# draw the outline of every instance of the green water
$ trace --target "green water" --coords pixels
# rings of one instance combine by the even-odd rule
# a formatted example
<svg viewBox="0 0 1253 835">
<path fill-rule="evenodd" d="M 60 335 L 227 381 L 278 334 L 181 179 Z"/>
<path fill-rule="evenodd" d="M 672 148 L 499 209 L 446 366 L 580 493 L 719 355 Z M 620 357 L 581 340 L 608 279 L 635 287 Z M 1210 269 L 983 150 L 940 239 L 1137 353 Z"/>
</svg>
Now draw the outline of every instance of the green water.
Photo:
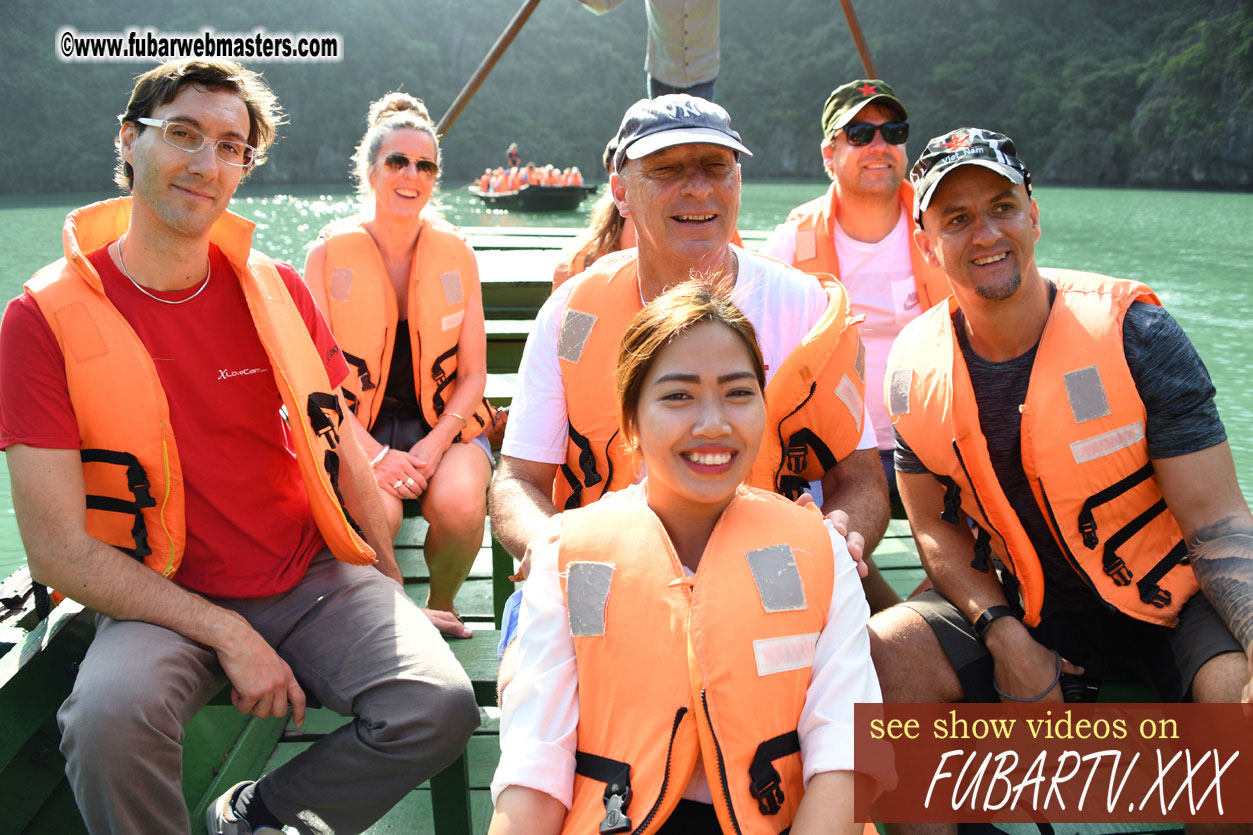
<svg viewBox="0 0 1253 835">
<path fill-rule="evenodd" d="M 1213 377 L 1246 499 L 1253 499 L 1253 374 L 1247 366 L 1251 344 L 1247 336 L 1253 307 L 1253 194 L 1236 194 L 1043 187 L 1037 190 L 1043 233 L 1036 253 L 1040 264 L 1081 269 L 1141 280 L 1151 285 L 1189 333 Z M 244 190 L 231 207 L 257 223 L 256 248 L 303 266 L 305 248 L 325 222 L 353 212 L 356 201 L 343 186 L 311 187 L 280 193 Z M 13 297 L 35 269 L 61 256 L 60 230 L 67 211 L 112 193 L 34 198 L 0 198 L 0 233 L 6 266 L 0 274 L 0 297 Z M 740 230 L 770 230 L 790 208 L 823 192 L 823 183 L 745 183 Z M 441 199 L 446 218 L 465 226 L 584 226 L 591 201 L 579 213 L 517 214 L 488 210 L 462 190 L 449 190 Z M 0 466 L 0 578 L 21 564 L 24 559 L 11 506 L 7 470 Z"/>
</svg>

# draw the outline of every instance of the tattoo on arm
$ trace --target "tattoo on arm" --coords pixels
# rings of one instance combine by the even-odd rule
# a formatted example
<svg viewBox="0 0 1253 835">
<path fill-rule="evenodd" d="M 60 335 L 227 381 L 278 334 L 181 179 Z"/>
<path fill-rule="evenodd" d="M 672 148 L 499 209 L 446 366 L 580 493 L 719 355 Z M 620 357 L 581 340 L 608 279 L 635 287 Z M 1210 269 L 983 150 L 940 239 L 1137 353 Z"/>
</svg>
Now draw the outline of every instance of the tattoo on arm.
<svg viewBox="0 0 1253 835">
<path fill-rule="evenodd" d="M 1204 592 L 1237 639 L 1247 651 L 1253 644 L 1253 524 L 1244 516 L 1230 516 L 1197 530 L 1186 544 L 1195 574 Z"/>
</svg>

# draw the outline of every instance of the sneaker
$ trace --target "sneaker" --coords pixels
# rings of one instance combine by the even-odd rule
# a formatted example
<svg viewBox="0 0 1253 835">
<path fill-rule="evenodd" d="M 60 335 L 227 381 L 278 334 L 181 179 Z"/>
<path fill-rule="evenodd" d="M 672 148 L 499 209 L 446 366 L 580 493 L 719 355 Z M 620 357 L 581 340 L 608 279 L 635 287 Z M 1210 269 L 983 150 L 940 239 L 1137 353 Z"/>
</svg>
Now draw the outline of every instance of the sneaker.
<svg viewBox="0 0 1253 835">
<path fill-rule="evenodd" d="M 280 830 L 269 826 L 263 826 L 253 829 L 247 820 L 238 817 L 232 805 L 233 801 L 239 792 L 255 781 L 243 781 L 232 786 L 207 808 L 206 821 L 208 835 L 282 835 L 287 829 Z"/>
</svg>

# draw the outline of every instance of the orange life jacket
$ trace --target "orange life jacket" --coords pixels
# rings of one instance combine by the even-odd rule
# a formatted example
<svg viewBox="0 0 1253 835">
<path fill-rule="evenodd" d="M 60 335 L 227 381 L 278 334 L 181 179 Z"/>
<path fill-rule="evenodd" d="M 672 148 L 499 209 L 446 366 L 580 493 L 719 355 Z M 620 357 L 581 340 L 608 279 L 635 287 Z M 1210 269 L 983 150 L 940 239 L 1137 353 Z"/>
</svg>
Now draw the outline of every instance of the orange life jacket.
<svg viewBox="0 0 1253 835">
<path fill-rule="evenodd" d="M 560 326 L 558 351 L 569 421 L 568 457 L 554 481 L 554 506 L 568 509 L 588 504 L 605 493 L 633 483 L 637 467 L 619 435 L 613 375 L 619 344 L 633 316 L 642 308 L 637 275 L 638 257 L 634 248 L 600 257 L 582 276 L 570 293 Z M 767 425 L 749 484 L 793 497 L 854 450 L 861 436 L 864 409 L 864 352 L 844 288 L 832 280 L 825 284 L 830 300 L 824 315 L 775 373 L 766 387 Z"/>
<path fill-rule="evenodd" d="M 673 811 L 701 756 L 723 832 L 777 833 L 789 827 L 804 793 L 797 726 L 811 677 L 815 645 L 825 625 L 833 585 L 834 559 L 829 536 L 815 507 L 803 508 L 767 492 L 742 487 L 717 522 L 694 577 L 688 578 L 659 519 L 649 508 L 602 503 L 565 514 L 560 539 L 559 571 L 568 607 L 578 672 L 579 715 L 573 805 L 566 817 L 563 833 L 655 832 Z"/>
<path fill-rule="evenodd" d="M 1182 606 L 1198 589 L 1179 526 L 1169 511 L 1153 473 L 1145 437 L 1146 413 L 1125 359 L 1121 323 L 1132 301 L 1160 303 L 1149 287 L 1136 282 L 1058 269 L 1048 272 L 1058 291 L 1041 337 L 1022 414 L 1021 437 L 1022 462 L 1036 500 L 1069 563 L 1102 601 L 1139 620 L 1173 626 Z M 1045 588 L 1038 554 L 1000 486 L 989 457 L 968 372 L 952 323 L 955 298 L 905 326 L 889 356 L 885 404 L 896 428 L 924 465 L 948 485 L 945 518 L 957 523 L 957 506 L 980 526 L 975 567 L 985 566 L 988 545 L 1012 575 L 1022 597 L 1027 624 L 1038 625 Z"/>
<path fill-rule="evenodd" d="M 833 183 L 827 193 L 792 210 L 788 216 L 788 221 L 795 221 L 797 225 L 795 252 L 792 265 L 808 273 L 826 273 L 839 278 L 840 274 L 833 236 L 838 200 Z M 947 277 L 941 268 L 930 266 L 912 240 L 912 230 L 915 226 L 911 219 L 910 258 L 921 310 L 925 311 L 949 296 L 951 292 Z M 912 218 L 913 190 L 909 182 L 904 182 L 899 191 L 899 199 L 907 214 Z"/>
<path fill-rule="evenodd" d="M 132 198 L 118 198 L 93 204 L 69 214 L 63 231 L 65 257 L 39 271 L 25 286 L 47 319 L 64 355 L 68 390 L 77 417 L 87 499 L 87 533 L 130 554 L 167 577 L 174 576 L 183 558 L 186 528 L 183 479 L 166 397 L 152 359 L 137 334 L 106 296 L 101 279 L 85 255 L 118 239 L 128 228 Z M 326 543 L 340 560 L 354 564 L 373 564 L 375 554 L 344 507 L 338 483 L 339 461 L 338 446 L 343 416 L 309 332 L 270 258 L 250 250 L 253 223 L 227 212 L 211 229 L 211 239 L 224 253 L 238 277 L 259 336 L 272 365 L 312 512 Z"/>
<path fill-rule="evenodd" d="M 554 291 L 568 280 L 582 272 L 590 266 L 588 259 L 595 253 L 595 240 L 589 240 L 584 243 L 565 260 L 558 263 L 554 270 L 552 291 Z M 739 232 L 735 229 L 732 236 L 731 243 L 736 246 L 743 248 L 743 242 Z"/>
<path fill-rule="evenodd" d="M 329 225 L 321 234 L 326 244 L 325 291 L 327 320 L 346 359 L 355 372 L 343 383 L 348 404 L 369 429 L 380 413 L 399 320 L 395 291 L 375 241 L 358 220 Z M 425 422 L 434 428 L 454 394 L 457 377 L 457 353 L 462 324 L 469 299 L 480 294 L 476 259 L 458 230 L 442 221 L 429 218 L 423 224 L 413 256 L 407 296 L 408 326 L 413 356 L 414 381 Z M 456 438 L 467 443 L 479 434 L 490 420 L 491 408 L 484 398 Z"/>
<path fill-rule="evenodd" d="M 488 190 L 491 178 L 490 174 L 486 173 L 480 177 L 478 184 L 480 191 L 486 192 Z"/>
</svg>

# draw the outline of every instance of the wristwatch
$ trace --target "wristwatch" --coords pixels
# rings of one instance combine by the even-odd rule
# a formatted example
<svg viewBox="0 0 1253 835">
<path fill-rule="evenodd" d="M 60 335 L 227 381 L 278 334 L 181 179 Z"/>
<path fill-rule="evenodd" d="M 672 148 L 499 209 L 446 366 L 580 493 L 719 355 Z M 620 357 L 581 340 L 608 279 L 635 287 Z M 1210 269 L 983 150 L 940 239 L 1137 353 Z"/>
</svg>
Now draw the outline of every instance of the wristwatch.
<svg viewBox="0 0 1253 835">
<path fill-rule="evenodd" d="M 986 608 L 973 624 L 973 630 L 977 639 L 982 643 L 988 630 L 993 622 L 1002 617 L 1016 617 L 1015 611 L 1006 605 L 997 605 Z"/>
</svg>

